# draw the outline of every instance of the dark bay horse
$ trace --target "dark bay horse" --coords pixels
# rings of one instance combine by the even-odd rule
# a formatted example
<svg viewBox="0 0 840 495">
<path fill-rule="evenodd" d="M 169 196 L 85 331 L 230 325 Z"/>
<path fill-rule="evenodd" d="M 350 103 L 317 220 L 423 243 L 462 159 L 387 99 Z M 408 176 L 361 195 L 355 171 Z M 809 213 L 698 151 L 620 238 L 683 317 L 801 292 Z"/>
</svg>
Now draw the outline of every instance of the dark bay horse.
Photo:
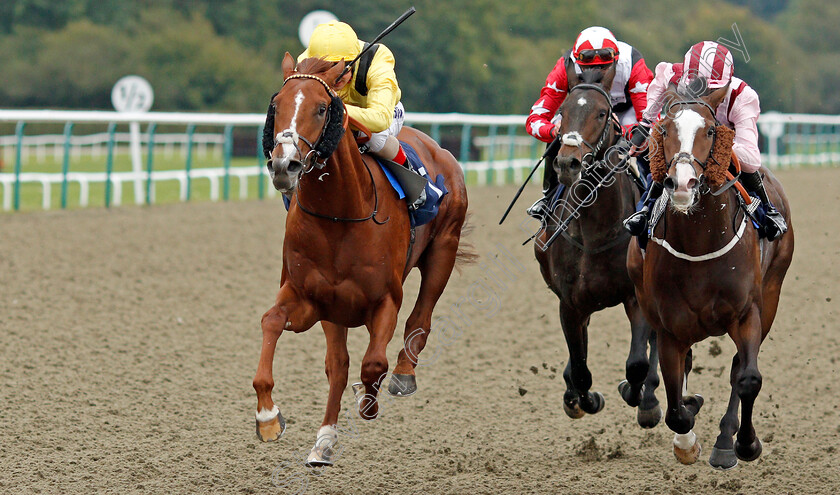
<svg viewBox="0 0 840 495">
<path fill-rule="evenodd" d="M 264 441 L 277 440 L 285 430 L 285 421 L 271 398 L 273 384 L 272 363 L 278 338 L 286 330 L 303 333 L 320 320 L 326 337 L 326 372 L 329 383 L 327 407 L 317 441 L 308 459 L 311 466 L 333 464 L 340 402 L 348 380 L 349 357 L 346 344 L 349 327 L 367 326 L 371 339 L 361 364 L 361 378 L 365 394 L 356 396 L 362 419 L 375 419 L 378 413 L 377 395 L 389 368 L 385 348 L 393 336 L 403 298 L 403 283 L 411 268 L 418 267 L 422 278 L 418 299 L 406 323 L 404 346 L 391 379 L 390 391 L 398 395 L 410 395 L 417 389 L 413 371 L 430 332 L 432 310 L 444 290 L 458 255 L 468 258 L 472 254 L 458 251 L 467 208 L 467 197 L 461 168 L 453 156 L 419 131 L 405 127 L 399 137 L 416 149 L 432 178 L 443 173 L 449 193 L 442 202 L 436 219 L 411 233 L 406 201 L 399 199 L 382 170 L 370 156 L 360 154 L 352 132 L 343 132 L 344 108 L 332 85 L 345 66 L 310 58 L 297 65 L 287 52 L 282 64 L 284 84 L 269 106 L 263 144 L 273 185 L 291 199 L 282 251 L 281 285 L 275 303 L 262 317 L 263 344 L 253 385 L 257 393 L 257 436 Z M 281 252 L 273 246 L 268 251 L 273 259 Z"/>
<path fill-rule="evenodd" d="M 731 391 L 728 408 L 720 423 L 720 430 L 709 460 L 713 467 L 725 469 L 734 467 L 740 459 L 749 461 L 758 458 L 762 448 L 752 423 L 753 405 L 763 381 L 756 362 L 759 349 L 775 318 L 782 282 L 792 259 L 794 238 L 789 205 L 779 182 L 766 170 L 761 170 L 771 200 L 784 216 L 790 228 L 786 234 L 772 242 L 761 240 L 740 206 L 735 187 L 725 190 L 726 171 L 730 163 L 734 131 L 717 123 L 714 113 L 728 90 L 725 86 L 699 99 L 678 94 L 669 112 L 655 127 L 651 135 L 651 170 L 655 180 L 663 180 L 669 205 L 654 228 L 645 254 L 634 241 L 628 252 L 628 266 L 645 316 L 657 332 L 660 364 L 667 395 L 666 425 L 675 432 L 674 451 L 679 461 L 689 465 L 698 459 L 701 449 L 692 428 L 703 401 L 701 396 L 685 396 L 687 376 L 691 368 L 691 345 L 708 337 L 728 334 L 737 347 L 730 374 Z M 741 424 L 736 416 L 741 405 Z"/>
<path fill-rule="evenodd" d="M 620 139 L 621 131 L 613 117 L 609 92 L 615 72 L 614 67 L 604 75 L 598 71 L 584 70 L 579 79 L 570 63 L 567 68 L 570 84 L 569 93 L 561 107 L 562 120 L 559 133 L 562 137 L 562 144 L 552 165 L 565 189 L 559 205 L 548 219 L 546 230 L 536 238 L 535 252 L 544 280 L 559 299 L 559 314 L 569 353 L 569 360 L 563 374 L 567 389 L 564 395 L 564 410 L 571 418 L 582 418 L 586 413 L 595 414 L 603 408 L 605 400 L 600 392 L 591 392 L 592 376 L 587 365 L 589 317 L 596 311 L 622 304 L 631 324 L 631 348 L 626 364 L 626 379 L 619 386 L 622 397 L 631 407 L 638 407 L 637 420 L 642 427 L 651 428 L 659 422 L 662 413 L 654 392 L 659 383 L 654 334 L 642 315 L 626 265 L 626 254 L 630 237 L 622 227 L 622 221 L 633 213 L 640 194 L 631 177 L 622 170 L 597 191 L 596 200 L 585 203 L 585 198 L 611 167 L 617 167 L 618 153 L 606 152 Z M 579 215 L 570 222 L 566 232 L 545 250 L 545 242 L 556 232 L 558 224 L 572 215 L 571 210 L 583 203 Z M 650 342 L 650 359 L 647 353 Z"/>
</svg>

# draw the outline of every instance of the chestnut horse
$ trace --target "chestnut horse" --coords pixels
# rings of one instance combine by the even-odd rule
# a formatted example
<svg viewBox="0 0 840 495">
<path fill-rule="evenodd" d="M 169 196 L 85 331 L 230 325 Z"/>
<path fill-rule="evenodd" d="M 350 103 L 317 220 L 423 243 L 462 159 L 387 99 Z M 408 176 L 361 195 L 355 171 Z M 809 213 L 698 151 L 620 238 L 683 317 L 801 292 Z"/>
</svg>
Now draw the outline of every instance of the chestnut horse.
<svg viewBox="0 0 840 495">
<path fill-rule="evenodd" d="M 726 469 L 734 467 L 740 459 L 749 461 L 758 458 L 762 448 L 752 423 L 753 406 L 762 383 L 757 361 L 759 349 L 775 318 L 782 283 L 794 252 L 794 235 L 790 220 L 790 207 L 779 182 L 766 170 L 761 170 L 770 197 L 790 227 L 786 234 L 772 242 L 760 238 L 739 204 L 738 192 L 726 180 L 731 157 L 734 131 L 716 122 L 715 111 L 727 92 L 726 86 L 698 99 L 678 94 L 668 114 L 655 127 L 651 135 L 651 170 L 655 180 L 664 180 L 668 205 L 659 223 L 655 224 L 645 254 L 634 241 L 628 253 L 628 266 L 645 316 L 658 333 L 659 359 L 667 396 L 666 424 L 675 432 L 674 452 L 678 460 L 686 464 L 695 463 L 702 449 L 692 429 L 703 400 L 700 396 L 684 396 L 691 365 L 690 346 L 708 337 L 728 334 L 737 347 L 730 374 L 731 392 L 727 410 L 720 422 L 720 430 L 709 460 L 712 467 Z M 740 427 L 737 414 L 739 403 L 741 407 Z"/>
<path fill-rule="evenodd" d="M 281 285 L 275 303 L 262 317 L 263 344 L 253 385 L 257 394 L 257 436 L 264 441 L 277 440 L 285 430 L 285 421 L 271 397 L 273 385 L 272 364 L 276 343 L 283 331 L 304 332 L 320 320 L 326 337 L 326 373 L 329 383 L 327 407 L 317 441 L 308 459 L 310 465 L 332 465 L 341 398 L 348 381 L 349 358 L 346 344 L 349 327 L 366 326 L 371 338 L 360 367 L 364 395 L 354 386 L 361 418 L 370 420 L 378 416 L 378 392 L 389 369 L 385 346 L 392 340 L 403 296 L 403 283 L 412 266 L 419 268 L 422 279 L 416 304 L 406 322 L 404 346 L 391 379 L 390 391 L 396 395 L 409 396 L 416 390 L 415 367 L 430 331 L 432 311 L 447 283 L 458 256 L 472 256 L 458 250 L 467 208 L 467 196 L 461 168 L 454 157 L 421 132 L 405 127 L 399 137 L 416 149 L 432 178 L 443 173 L 449 193 L 444 199 L 435 220 L 412 231 L 406 201 L 399 199 L 379 165 L 370 157 L 360 153 L 353 134 L 341 128 L 346 110 L 336 94 L 332 85 L 345 66 L 316 59 L 302 60 L 297 67 L 287 52 L 282 64 L 284 84 L 269 106 L 263 144 L 273 185 L 290 199 L 283 247 Z"/>
<path fill-rule="evenodd" d="M 630 176 L 623 169 L 596 191 L 596 200 L 587 202 L 585 198 L 612 166 L 618 170 L 620 154 L 613 147 L 621 136 L 621 129 L 613 119 L 609 90 L 615 73 L 614 68 L 606 73 L 586 70 L 578 77 L 572 65 L 567 64 L 567 73 L 570 83 L 569 94 L 560 108 L 562 119 L 559 133 L 562 144 L 552 165 L 565 188 L 560 206 L 549 215 L 546 229 L 536 239 L 535 252 L 543 278 L 559 299 L 559 314 L 569 353 L 569 360 L 563 374 L 567 389 L 564 395 L 564 410 L 571 418 L 582 418 L 586 413 L 595 414 L 603 408 L 605 400 L 600 392 L 591 392 L 592 376 L 587 366 L 589 317 L 595 312 L 622 303 L 631 326 L 631 347 L 626 363 L 626 380 L 619 385 L 621 396 L 631 407 L 637 407 L 637 421 L 642 427 L 651 428 L 659 422 L 662 413 L 654 392 L 659 383 L 655 336 L 641 313 L 626 265 L 626 254 L 630 237 L 621 222 L 634 212 L 640 193 Z M 546 248 L 545 243 L 570 216 L 574 217 L 563 235 Z M 572 214 L 573 209 L 582 204 L 578 214 Z M 650 360 L 647 354 L 650 342 Z"/>
</svg>

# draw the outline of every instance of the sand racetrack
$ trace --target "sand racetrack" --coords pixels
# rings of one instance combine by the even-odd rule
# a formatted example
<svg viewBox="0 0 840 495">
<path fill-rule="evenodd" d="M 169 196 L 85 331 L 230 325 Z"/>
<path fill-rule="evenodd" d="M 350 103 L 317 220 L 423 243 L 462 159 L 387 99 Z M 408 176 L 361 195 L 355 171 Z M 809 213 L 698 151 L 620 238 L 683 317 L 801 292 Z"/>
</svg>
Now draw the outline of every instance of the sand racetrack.
<svg viewBox="0 0 840 495">
<path fill-rule="evenodd" d="M 606 395 L 606 408 L 599 414 L 572 421 L 562 412 L 562 371 L 567 355 L 554 297 L 541 280 L 531 245 L 521 247 L 524 236 L 517 225 L 537 189 L 532 187 L 504 227 L 496 225 L 515 188 L 471 188 L 472 240 L 484 262 L 453 276 L 436 313 L 458 323 L 447 332 L 434 330 L 417 373 L 420 391 L 411 398 L 395 399 L 383 394 L 381 419 L 367 424 L 343 414 L 354 406 L 349 388 L 343 397 L 341 455 L 335 466 L 324 472 L 307 470 L 300 459 L 310 450 L 324 411 L 328 385 L 324 373 L 324 337 L 318 325 L 302 335 L 283 333 L 275 360 L 275 399 L 290 425 L 281 441 L 264 445 L 254 437 L 255 394 L 251 386 L 261 342 L 260 316 L 272 303 L 278 286 L 285 214 L 280 201 L 183 204 L 0 215 L 0 492 L 5 493 L 437 493 L 835 493 L 840 487 L 840 331 L 837 317 L 840 300 L 839 169 L 778 172 L 792 203 L 797 244 L 775 325 L 758 359 L 765 383 L 756 403 L 755 426 L 765 448 L 760 460 L 717 473 L 706 464 L 729 395 L 728 372 L 734 347 L 728 337 L 709 339 L 695 346 L 690 390 L 707 398 L 695 428 L 704 448 L 700 463 L 680 466 L 671 453 L 672 434 L 664 424 L 643 431 L 615 388 L 623 375 L 630 334 L 623 310 L 616 308 L 595 315 L 590 326 L 590 364 L 596 389 Z M 368 336 L 363 328 L 350 331 L 351 381 L 356 381 Z M 405 304 L 388 357 L 394 367 L 409 306 Z M 496 286 L 486 271 L 495 257 L 507 272 Z M 405 300 L 413 304 L 419 279 L 413 274 L 407 284 Z"/>
</svg>

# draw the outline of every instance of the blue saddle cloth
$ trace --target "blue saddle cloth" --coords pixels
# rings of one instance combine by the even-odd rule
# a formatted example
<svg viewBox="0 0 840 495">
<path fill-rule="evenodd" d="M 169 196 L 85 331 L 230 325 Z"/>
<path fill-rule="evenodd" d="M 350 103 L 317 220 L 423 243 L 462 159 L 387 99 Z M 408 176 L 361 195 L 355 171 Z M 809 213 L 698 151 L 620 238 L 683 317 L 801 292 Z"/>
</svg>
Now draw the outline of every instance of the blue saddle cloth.
<svg viewBox="0 0 840 495">
<path fill-rule="evenodd" d="M 433 220 L 438 213 L 440 204 L 448 191 L 445 186 L 443 175 L 439 174 L 432 183 L 425 168 L 416 151 L 410 145 L 401 141 L 401 145 L 408 159 L 408 163 L 414 171 L 427 179 L 425 189 L 426 201 L 416 209 L 408 208 L 412 227 L 423 225 Z M 376 160 L 400 199 L 405 199 L 404 189 L 397 179 L 377 157 Z M 290 205 L 290 200 L 284 194 L 283 201 L 287 211 Z"/>
</svg>

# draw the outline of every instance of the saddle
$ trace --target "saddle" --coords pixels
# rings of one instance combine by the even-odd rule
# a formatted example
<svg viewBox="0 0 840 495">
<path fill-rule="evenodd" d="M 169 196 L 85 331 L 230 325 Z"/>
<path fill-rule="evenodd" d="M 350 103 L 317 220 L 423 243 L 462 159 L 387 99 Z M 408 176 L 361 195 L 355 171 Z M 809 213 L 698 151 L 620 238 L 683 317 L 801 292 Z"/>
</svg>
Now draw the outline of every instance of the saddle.
<svg viewBox="0 0 840 495">
<path fill-rule="evenodd" d="M 445 186 L 443 175 L 438 174 L 433 183 L 429 177 L 425 166 L 414 148 L 405 142 L 399 141 L 407 158 L 406 166 L 371 155 L 380 166 L 400 199 L 405 199 L 408 207 L 412 227 L 423 225 L 433 220 L 437 214 L 443 198 L 448 192 Z M 351 127 L 356 130 L 356 141 L 361 153 L 368 153 L 365 145 L 373 134 L 365 126 L 351 117 L 349 122 Z"/>
</svg>

